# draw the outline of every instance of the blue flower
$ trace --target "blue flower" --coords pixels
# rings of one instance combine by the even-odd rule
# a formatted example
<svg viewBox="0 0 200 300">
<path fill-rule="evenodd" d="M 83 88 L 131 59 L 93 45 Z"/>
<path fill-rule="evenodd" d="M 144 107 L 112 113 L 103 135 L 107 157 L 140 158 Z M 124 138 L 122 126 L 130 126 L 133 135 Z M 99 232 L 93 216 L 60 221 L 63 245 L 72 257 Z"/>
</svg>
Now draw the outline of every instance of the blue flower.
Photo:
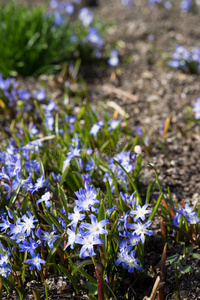
<svg viewBox="0 0 200 300">
<path fill-rule="evenodd" d="M 0 253 L 0 266 L 4 265 L 2 264 L 4 263 L 8 264 L 9 262 L 9 258 L 7 254 L 4 255 Z"/>
<path fill-rule="evenodd" d="M 97 29 L 93 27 L 90 27 L 89 29 L 89 33 L 87 37 L 88 42 L 92 44 L 94 47 L 101 48 L 103 45 L 103 40 L 102 38 L 97 31 Z"/>
<path fill-rule="evenodd" d="M 109 59 L 108 60 L 108 64 L 111 66 L 117 66 L 119 63 L 119 59 L 118 52 L 115 50 L 111 50 L 111 54 Z M 117 120 L 112 120 L 115 121 Z"/>
<path fill-rule="evenodd" d="M 104 243 L 103 241 L 93 235 L 88 232 L 81 231 L 81 235 L 76 235 L 75 239 L 75 243 L 77 243 L 83 245 L 81 248 L 79 256 L 80 258 L 83 257 L 86 251 L 89 256 L 93 256 L 94 254 L 94 245 L 99 245 Z"/>
<path fill-rule="evenodd" d="M 135 252 L 134 250 L 129 253 L 131 254 L 129 254 L 125 252 L 122 253 L 122 255 L 124 259 L 124 261 L 122 263 L 123 268 L 128 269 L 129 274 L 130 273 L 133 273 L 134 269 L 136 269 L 140 271 L 141 269 L 142 271 L 142 267 L 138 264 L 139 262 L 140 261 L 133 256 L 135 256 Z"/>
<path fill-rule="evenodd" d="M 84 7 L 80 10 L 79 14 L 79 18 L 84 26 L 86 26 L 86 27 L 90 25 L 93 20 L 94 16 L 94 15 L 92 11 L 85 7 Z"/>
<path fill-rule="evenodd" d="M 135 233 L 131 234 L 133 233 L 127 232 L 127 237 L 130 239 L 127 240 L 130 245 L 132 246 L 136 246 L 140 240 L 140 235 L 138 235 Z"/>
<path fill-rule="evenodd" d="M 66 154 L 68 155 L 66 159 L 66 160 L 63 161 L 63 173 L 65 170 L 69 165 L 71 160 L 75 157 L 81 157 L 81 153 L 80 155 L 81 149 L 75 148 L 76 149 L 71 148 L 71 151 Z"/>
<path fill-rule="evenodd" d="M 36 267 L 38 271 L 39 270 L 40 272 L 41 268 L 41 264 L 44 264 L 45 262 L 45 260 L 41 259 L 41 257 L 39 253 L 36 256 L 35 253 L 31 253 L 32 259 L 26 259 L 25 262 L 28 263 L 32 264 L 29 269 L 31 270 Z"/>
<path fill-rule="evenodd" d="M 23 240 L 21 245 L 20 243 L 19 246 L 22 249 L 20 250 L 19 251 L 19 252 L 23 252 L 28 251 L 29 253 L 33 253 L 38 246 L 39 246 L 38 243 L 37 243 L 31 238 L 29 238 L 29 243 L 27 240 Z"/>
<path fill-rule="evenodd" d="M 70 213 L 69 211 L 68 215 L 68 219 L 71 220 L 72 220 L 68 226 L 71 226 L 76 227 L 79 221 L 83 220 L 85 217 L 85 215 L 80 213 L 80 209 L 79 208 L 75 206 L 74 209 L 74 213 Z"/>
<path fill-rule="evenodd" d="M 163 1 L 161 0 L 149 0 L 148 4 L 149 6 L 153 6 L 157 3 L 161 3 Z"/>
<path fill-rule="evenodd" d="M 18 244 L 22 242 L 23 242 L 27 235 L 27 234 L 23 232 L 19 232 L 21 233 L 18 233 L 11 237 L 11 239 L 14 239 L 17 244 L 18 242 Z"/>
<path fill-rule="evenodd" d="M 194 118 L 196 119 L 200 119 L 200 98 L 198 98 L 195 103 L 193 107 L 193 112 L 195 113 Z"/>
<path fill-rule="evenodd" d="M 25 215 L 23 215 L 21 219 L 22 219 L 23 223 L 22 221 L 20 224 L 22 227 L 22 232 L 26 232 L 28 236 L 29 235 L 30 235 L 31 232 L 35 227 L 34 223 L 39 221 L 35 220 L 34 219 L 34 215 L 31 215 L 31 214 L 28 210 L 27 215 L 28 213 L 28 217 Z"/>
<path fill-rule="evenodd" d="M 152 221 L 148 221 L 145 223 L 144 224 L 139 221 L 137 222 L 139 223 L 133 224 L 129 224 L 128 222 L 127 227 L 133 229 L 134 229 L 134 233 L 135 233 L 139 236 L 140 234 L 140 238 L 143 245 L 144 244 L 145 236 L 145 235 L 149 235 L 149 236 L 153 235 L 153 232 L 152 231 L 147 229 L 147 227 L 149 227 L 151 225 Z"/>
<path fill-rule="evenodd" d="M 74 249 L 75 237 L 76 237 L 75 230 L 73 227 L 70 229 L 69 228 L 67 229 L 68 241 L 65 247 L 64 246 L 64 251 L 69 245 L 71 249 Z"/>
<path fill-rule="evenodd" d="M 31 190 L 32 195 L 36 190 L 37 192 L 40 188 L 44 188 L 46 184 L 46 182 L 44 178 L 44 174 L 42 174 L 41 177 L 39 177 Z"/>
<path fill-rule="evenodd" d="M 17 91 L 19 99 L 27 101 L 30 99 L 31 95 L 27 90 L 19 89 Z"/>
<path fill-rule="evenodd" d="M 95 137 L 97 137 L 97 134 L 99 131 L 104 125 L 104 124 L 103 120 L 98 121 L 97 123 L 93 124 L 92 128 L 90 130 L 90 134 L 94 136 Z"/>
<path fill-rule="evenodd" d="M 139 205 L 136 206 L 136 210 L 131 210 L 130 214 L 132 215 L 136 215 L 134 219 L 134 222 L 138 221 L 140 218 L 143 222 L 145 219 L 145 215 L 148 214 L 152 213 L 152 211 L 150 210 L 145 209 L 148 207 L 148 204 L 146 204 L 142 207 Z"/>
<path fill-rule="evenodd" d="M 51 196 L 49 191 L 45 193 L 41 198 L 42 199 L 37 200 L 36 203 L 38 204 L 42 202 L 45 202 L 45 206 L 47 207 L 51 207 L 51 205 L 50 200 Z"/>
<path fill-rule="evenodd" d="M 132 8 L 134 5 L 134 1 L 132 0 L 121 0 L 122 5 L 124 6 L 128 6 Z"/>
<path fill-rule="evenodd" d="M 5 231 L 10 228 L 11 223 L 10 222 L 8 218 L 8 216 L 6 216 L 6 219 L 4 218 L 1 219 L 2 223 L 0 223 L 1 231 Z"/>
<path fill-rule="evenodd" d="M 96 216 L 92 214 L 90 215 L 91 223 L 92 224 L 90 224 L 83 222 L 81 223 L 81 227 L 88 229 L 88 234 L 94 235 L 94 236 L 98 237 L 100 233 L 101 234 L 108 234 L 108 231 L 102 228 L 110 222 L 106 219 L 102 220 L 99 222 L 97 220 Z"/>
<path fill-rule="evenodd" d="M 193 4 L 192 0 L 182 0 L 180 4 L 181 11 L 183 12 L 187 12 L 192 8 Z"/>
<path fill-rule="evenodd" d="M 77 195 L 78 200 L 75 200 L 75 203 L 80 210 L 82 211 L 86 211 L 91 209 L 92 211 L 94 210 L 93 206 L 98 203 L 100 202 L 97 200 L 96 199 L 97 194 L 95 190 L 92 186 L 87 184 L 87 182 L 85 182 L 85 189 L 82 188 L 78 190 L 80 191 L 75 192 L 76 197 Z"/>
<path fill-rule="evenodd" d="M 5 278 L 7 278 L 10 274 L 11 270 L 11 266 L 10 268 L 9 265 L 5 262 L 1 265 L 0 266 L 0 275 L 4 277 Z"/>
<path fill-rule="evenodd" d="M 15 225 L 14 224 L 10 224 L 10 229 L 11 229 L 8 233 L 10 236 L 11 234 L 15 235 L 22 232 L 23 230 L 23 228 L 22 223 L 20 218 L 18 218 Z"/>
<path fill-rule="evenodd" d="M 137 192 L 134 192 L 130 195 L 129 195 L 126 193 L 124 193 L 120 192 L 120 195 L 124 203 L 131 207 L 133 207 L 133 203 L 135 206 L 136 201 L 135 194 Z"/>
<path fill-rule="evenodd" d="M 51 250 L 53 249 L 53 245 L 56 240 L 57 240 L 60 235 L 55 235 L 55 232 L 53 231 L 49 233 L 44 231 L 42 231 L 43 235 L 42 234 L 41 239 L 45 241 L 44 245 L 45 244 L 46 246 L 46 242 Z"/>
<path fill-rule="evenodd" d="M 45 99 L 46 97 L 45 89 L 44 88 L 40 90 L 37 90 L 34 94 L 35 98 L 39 101 L 41 101 Z"/>
</svg>

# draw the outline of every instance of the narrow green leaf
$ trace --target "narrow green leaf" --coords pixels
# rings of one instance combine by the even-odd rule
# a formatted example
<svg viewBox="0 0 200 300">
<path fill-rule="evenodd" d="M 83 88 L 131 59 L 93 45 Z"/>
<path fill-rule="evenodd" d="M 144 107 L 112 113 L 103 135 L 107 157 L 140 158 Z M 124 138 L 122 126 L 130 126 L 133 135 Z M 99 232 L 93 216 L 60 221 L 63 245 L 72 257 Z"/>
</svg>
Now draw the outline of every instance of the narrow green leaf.
<svg viewBox="0 0 200 300">
<path fill-rule="evenodd" d="M 19 289 L 17 287 L 12 281 L 7 278 L 4 277 L 0 275 L 0 279 L 1 279 L 3 284 L 6 288 L 7 285 L 7 287 L 10 286 L 10 287 L 18 292 L 20 299 L 21 300 L 23 300 L 23 296 Z"/>
<path fill-rule="evenodd" d="M 64 232 L 64 231 L 61 225 L 59 224 L 54 215 L 49 212 L 46 214 L 48 214 L 51 220 L 57 229 L 62 233 Z"/>
<path fill-rule="evenodd" d="M 10 208 L 15 201 L 17 197 L 21 187 L 21 183 L 20 182 L 17 188 L 14 192 L 12 196 L 10 201 L 9 202 L 8 207 Z"/>
<path fill-rule="evenodd" d="M 53 248 L 49 253 L 46 260 L 46 263 L 50 262 L 51 259 L 53 255 L 56 251 L 63 239 L 63 235 L 62 235 L 54 242 L 53 247 Z"/>
<path fill-rule="evenodd" d="M 65 209 L 66 216 L 67 215 L 68 215 L 69 208 L 68 207 L 68 200 L 66 195 L 62 187 L 58 184 L 59 197 Z"/>
<path fill-rule="evenodd" d="M 89 291 L 88 295 L 97 295 L 98 293 L 98 285 L 96 284 L 91 283 L 88 281 L 89 282 L 85 282 L 83 285 L 83 287 Z"/>
<path fill-rule="evenodd" d="M 63 173 L 62 173 L 59 183 L 61 186 L 63 184 L 65 180 L 69 170 L 70 166 L 71 165 L 67 166 Z"/>
<path fill-rule="evenodd" d="M 93 265 L 93 261 L 91 260 L 86 260 L 82 262 L 75 267 L 72 273 L 72 275 L 73 275 L 85 266 L 88 265 Z"/>
<path fill-rule="evenodd" d="M 160 205 L 161 201 L 163 197 L 163 194 L 161 194 L 158 199 L 154 208 L 151 214 L 148 219 L 149 220 L 153 220 L 154 217 Z"/>
<path fill-rule="evenodd" d="M 56 113 L 55 122 L 55 129 L 56 137 L 59 138 L 59 117 L 58 113 Z"/>
<path fill-rule="evenodd" d="M 114 160 L 122 169 L 126 174 L 130 181 L 131 185 L 132 185 L 134 190 L 136 191 L 136 195 L 138 199 L 140 205 L 142 206 L 142 201 L 136 186 L 132 179 L 131 178 L 129 174 L 125 169 L 118 161 Z"/>
<path fill-rule="evenodd" d="M 197 240 L 196 242 L 189 233 L 186 232 L 188 231 L 186 231 L 181 228 L 174 225 L 170 223 L 165 223 L 165 225 L 170 227 L 183 234 L 184 237 L 185 235 L 188 239 L 189 240 L 195 244 L 197 244 Z"/>
<path fill-rule="evenodd" d="M 151 181 L 150 181 L 147 189 L 146 198 L 145 204 L 146 202 L 146 204 L 149 203 L 150 199 L 150 194 L 152 187 L 153 186 Z"/>
</svg>

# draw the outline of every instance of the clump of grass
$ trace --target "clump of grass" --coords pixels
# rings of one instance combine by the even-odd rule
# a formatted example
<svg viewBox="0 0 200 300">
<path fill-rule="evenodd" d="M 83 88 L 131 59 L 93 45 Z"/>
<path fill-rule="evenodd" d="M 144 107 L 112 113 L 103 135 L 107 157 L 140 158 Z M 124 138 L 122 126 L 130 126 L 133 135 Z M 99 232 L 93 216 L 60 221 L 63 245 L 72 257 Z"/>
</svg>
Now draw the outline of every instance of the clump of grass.
<svg viewBox="0 0 200 300">
<path fill-rule="evenodd" d="M 62 63 L 67 60 L 74 60 L 78 57 L 88 60 L 95 57 L 95 51 L 100 51 L 100 48 L 97 49 L 97 45 L 89 40 L 88 36 L 92 34 L 94 39 L 96 37 L 101 38 L 96 28 L 94 27 L 93 20 L 86 26 L 77 17 L 73 17 L 67 12 L 65 6 L 61 12 L 59 7 L 55 10 L 47 10 L 43 7 L 39 6 L 28 8 L 24 6 L 13 3 L 0 5 L 0 51 L 1 55 L 0 60 L 0 71 L 4 77 L 15 76 L 19 75 L 26 76 L 32 75 L 36 76 L 42 73 L 51 73 L 60 70 Z M 89 17 L 85 12 L 84 18 Z"/>
</svg>

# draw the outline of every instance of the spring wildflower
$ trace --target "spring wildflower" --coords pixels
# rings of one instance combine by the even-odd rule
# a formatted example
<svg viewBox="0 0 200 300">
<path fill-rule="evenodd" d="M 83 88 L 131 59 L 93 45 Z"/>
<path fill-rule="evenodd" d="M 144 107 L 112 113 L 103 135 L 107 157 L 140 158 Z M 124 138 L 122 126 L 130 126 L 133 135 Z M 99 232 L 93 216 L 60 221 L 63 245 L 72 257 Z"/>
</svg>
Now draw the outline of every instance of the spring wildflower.
<svg viewBox="0 0 200 300">
<path fill-rule="evenodd" d="M 91 234 L 98 236 L 100 235 L 98 234 L 108 234 L 108 231 L 102 228 L 105 226 L 105 225 L 109 223 L 109 221 L 107 219 L 103 220 L 102 219 L 99 223 L 97 220 L 96 216 L 92 214 L 91 216 L 90 214 L 91 224 L 85 223 L 81 223 L 81 227 L 88 229 L 88 233 Z"/>
<path fill-rule="evenodd" d="M 49 233 L 44 231 L 40 231 L 44 234 L 42 236 L 41 234 L 41 239 L 44 240 L 44 244 L 46 245 L 46 242 L 51 250 L 53 249 L 53 245 L 56 240 L 57 240 L 60 235 L 55 235 L 55 232 L 53 231 Z"/>
<path fill-rule="evenodd" d="M 45 262 L 45 260 L 41 259 L 39 252 L 37 255 L 35 253 L 31 253 L 32 258 L 30 259 L 26 259 L 25 262 L 28 263 L 32 264 L 29 269 L 31 270 L 36 267 L 38 271 L 39 270 L 40 272 L 41 268 L 41 264 L 44 264 Z"/>
<path fill-rule="evenodd" d="M 75 206 L 74 209 L 74 213 L 68 213 L 68 219 L 71 220 L 72 220 L 68 226 L 71 226 L 76 227 L 79 221 L 83 220 L 85 217 L 85 215 L 80 213 L 80 209 L 79 208 Z"/>
<path fill-rule="evenodd" d="M 142 242 L 142 244 L 144 244 L 145 236 L 145 235 L 149 235 L 149 236 L 153 235 L 153 232 L 152 231 L 147 229 L 147 227 L 149 227 L 151 225 L 152 221 L 147 221 L 147 222 L 143 224 L 143 223 L 140 222 L 142 221 L 138 221 L 138 223 L 134 224 L 127 224 L 127 227 L 133 229 L 134 229 L 134 233 L 137 233 L 135 234 L 140 235 L 140 238 Z"/>
<path fill-rule="evenodd" d="M 37 90 L 34 94 L 35 98 L 39 101 L 41 101 L 45 99 L 46 97 L 45 89 L 40 89 L 42 90 Z"/>
<path fill-rule="evenodd" d="M 28 210 L 27 214 L 28 214 L 28 218 L 26 214 L 25 216 L 24 214 L 21 219 L 22 219 L 23 222 L 21 222 L 22 230 L 22 231 L 27 233 L 27 235 L 30 235 L 32 229 L 36 228 L 35 227 L 34 223 L 39 221 L 35 220 L 34 219 L 34 215 L 31 215 L 31 214 Z"/>
<path fill-rule="evenodd" d="M 150 210 L 145 209 L 148 207 L 148 204 L 146 204 L 142 207 L 139 205 L 136 206 L 136 210 L 131 210 L 130 214 L 132 215 L 136 215 L 134 219 L 134 222 L 138 221 L 140 218 L 143 222 L 145 219 L 145 215 L 148 214 L 152 213 L 152 211 Z"/>
<path fill-rule="evenodd" d="M 0 266 L 0 275 L 5 278 L 7 278 L 10 274 L 11 270 L 11 266 L 10 268 L 9 265 L 5 262 L 1 265 Z"/>
<path fill-rule="evenodd" d="M 89 233 L 90 232 L 85 232 L 81 231 L 81 235 L 76 235 L 75 240 L 76 243 L 82 245 L 79 256 L 81 259 L 87 250 L 88 251 L 89 256 L 93 256 L 94 252 L 94 245 L 97 245 L 105 243 L 94 235 Z"/>
<path fill-rule="evenodd" d="M 75 230 L 73 227 L 70 229 L 69 228 L 67 229 L 68 241 L 65 247 L 64 246 L 64 251 L 69 245 L 71 249 L 74 249 L 75 237 L 76 237 Z"/>
<path fill-rule="evenodd" d="M 51 196 L 49 191 L 45 193 L 41 198 L 42 199 L 37 200 L 36 203 L 38 204 L 42 202 L 45 202 L 45 206 L 48 207 L 52 206 L 51 205 L 50 200 Z"/>
</svg>

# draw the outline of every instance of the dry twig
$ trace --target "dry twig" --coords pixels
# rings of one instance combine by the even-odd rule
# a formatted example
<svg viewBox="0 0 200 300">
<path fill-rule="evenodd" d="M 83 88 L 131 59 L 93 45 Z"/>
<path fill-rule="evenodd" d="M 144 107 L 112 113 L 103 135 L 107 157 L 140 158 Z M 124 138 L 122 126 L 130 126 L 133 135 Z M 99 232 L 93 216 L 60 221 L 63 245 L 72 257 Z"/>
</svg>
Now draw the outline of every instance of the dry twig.
<svg viewBox="0 0 200 300">
<path fill-rule="evenodd" d="M 162 286 L 161 285 L 165 284 L 163 283 L 161 283 L 160 280 L 160 276 L 158 276 L 153 287 L 150 297 L 145 296 L 143 299 L 144 300 L 155 300 L 158 289 Z"/>
<path fill-rule="evenodd" d="M 107 84 L 106 84 L 102 86 L 100 86 L 100 90 L 101 90 L 106 93 L 108 94 L 112 94 L 112 93 L 116 95 L 118 98 L 122 98 L 120 97 L 131 100 L 133 102 L 137 102 L 138 100 L 138 96 L 122 90 L 123 89 L 116 88 L 111 85 Z"/>
</svg>

